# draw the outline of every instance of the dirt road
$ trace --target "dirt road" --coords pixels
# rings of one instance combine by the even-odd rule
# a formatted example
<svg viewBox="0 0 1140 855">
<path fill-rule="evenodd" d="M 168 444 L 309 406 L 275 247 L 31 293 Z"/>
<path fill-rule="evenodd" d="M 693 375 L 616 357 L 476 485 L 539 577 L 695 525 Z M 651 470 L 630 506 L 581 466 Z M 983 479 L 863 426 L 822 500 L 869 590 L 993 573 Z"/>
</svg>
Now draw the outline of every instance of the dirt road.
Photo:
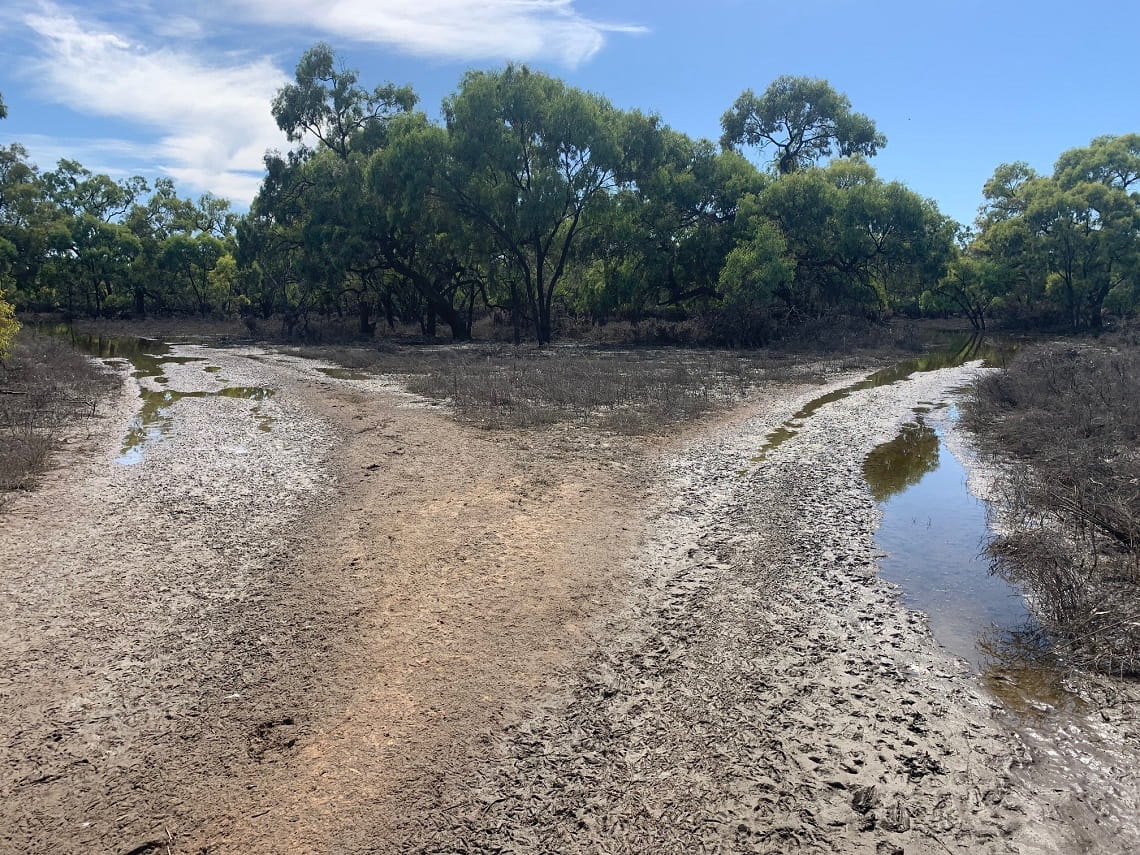
<svg viewBox="0 0 1140 855">
<path fill-rule="evenodd" d="M 830 403 L 760 464 L 753 461 L 764 436 L 810 399 L 842 384 L 774 388 L 747 406 L 657 445 L 593 437 L 569 427 L 514 435 L 465 427 L 377 379 L 333 379 L 310 362 L 261 351 L 182 347 L 165 370 L 167 387 L 185 395 L 165 409 L 164 431 L 120 462 L 137 399 L 131 386 L 33 494 L 19 497 L 0 520 L 3 640 L 0 650 L 0 852 L 91 852 L 1004 852 L 1063 851 L 1063 821 L 1021 768 L 1031 756 L 994 716 L 992 703 L 875 575 L 875 508 L 861 479 L 861 460 L 875 443 L 890 438 L 915 404 L 962 382 L 966 368 L 934 372 Z"/>
</svg>

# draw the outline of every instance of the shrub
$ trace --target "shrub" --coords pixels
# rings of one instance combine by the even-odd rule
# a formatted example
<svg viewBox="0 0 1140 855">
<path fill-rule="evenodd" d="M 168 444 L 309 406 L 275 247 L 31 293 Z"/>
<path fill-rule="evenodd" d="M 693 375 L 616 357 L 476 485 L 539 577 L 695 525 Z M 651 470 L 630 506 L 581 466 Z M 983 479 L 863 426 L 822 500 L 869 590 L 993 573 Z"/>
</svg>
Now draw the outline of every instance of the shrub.
<svg viewBox="0 0 1140 855">
<path fill-rule="evenodd" d="M 1140 674 L 1140 348 L 1119 340 L 1116 345 L 1058 344 L 1028 348 L 1012 359 L 1005 370 L 979 381 L 964 408 L 964 423 L 978 434 L 982 446 L 1013 461 L 1004 471 L 1003 484 L 1011 530 L 990 545 L 997 569 L 1026 587 L 1042 621 L 1081 664 L 1117 674 Z"/>
</svg>

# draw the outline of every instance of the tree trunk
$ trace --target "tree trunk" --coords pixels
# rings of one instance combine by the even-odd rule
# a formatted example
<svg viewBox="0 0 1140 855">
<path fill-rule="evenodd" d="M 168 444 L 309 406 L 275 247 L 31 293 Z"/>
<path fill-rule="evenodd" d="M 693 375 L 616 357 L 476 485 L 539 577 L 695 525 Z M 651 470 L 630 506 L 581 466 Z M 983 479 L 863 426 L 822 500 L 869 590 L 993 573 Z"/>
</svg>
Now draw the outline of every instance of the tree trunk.
<svg viewBox="0 0 1140 855">
<path fill-rule="evenodd" d="M 375 324 L 372 320 L 372 303 L 362 294 L 358 300 L 359 310 L 359 333 L 361 337 L 370 338 L 374 335 L 375 329 Z"/>
<path fill-rule="evenodd" d="M 471 337 L 469 320 L 464 318 L 463 314 L 452 306 L 444 302 L 436 303 L 433 308 L 429 308 L 433 318 L 437 315 L 450 327 L 452 340 L 457 341 L 469 341 Z M 434 324 L 432 334 L 434 336 Z"/>
</svg>

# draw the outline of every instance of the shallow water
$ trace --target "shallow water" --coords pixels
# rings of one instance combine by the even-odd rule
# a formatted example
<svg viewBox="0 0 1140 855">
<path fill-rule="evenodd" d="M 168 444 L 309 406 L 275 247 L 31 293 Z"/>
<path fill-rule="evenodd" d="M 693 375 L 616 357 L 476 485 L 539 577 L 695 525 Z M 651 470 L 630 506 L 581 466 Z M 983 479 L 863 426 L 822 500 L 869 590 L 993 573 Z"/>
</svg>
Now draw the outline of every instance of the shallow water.
<svg viewBox="0 0 1140 855">
<path fill-rule="evenodd" d="M 185 392 L 166 389 L 154 390 L 144 389 L 140 391 L 142 406 L 138 414 L 133 418 L 116 462 L 125 465 L 133 465 L 142 461 L 144 452 L 147 448 L 172 436 L 174 431 L 174 418 L 170 411 L 174 404 L 183 399 L 218 397 L 263 401 L 274 395 L 274 390 L 261 387 L 228 387 L 218 390 L 210 391 L 200 390 Z M 259 418 L 259 430 L 270 431 L 273 419 L 262 414 L 260 407 L 254 407 L 252 413 Z"/>
<path fill-rule="evenodd" d="M 164 371 L 165 366 L 209 362 L 206 357 L 172 355 L 171 346 L 162 341 L 136 337 L 115 337 L 76 332 L 65 325 L 46 329 L 50 335 L 69 341 L 79 350 L 106 361 L 127 361 L 132 367 L 131 376 L 138 380 L 153 383 L 157 389 L 144 385 L 140 388 L 140 408 L 129 427 L 116 462 L 123 465 L 134 465 L 142 462 L 146 449 L 173 436 L 175 423 L 172 409 L 181 399 L 219 397 L 262 402 L 272 397 L 275 390 L 261 387 L 231 386 L 209 390 L 196 389 L 182 390 L 167 388 L 170 382 Z M 257 428 L 269 433 L 275 420 L 258 405 L 250 410 L 257 419 Z M 202 369 L 205 375 L 203 382 L 212 385 L 217 383 L 220 366 L 204 364 Z"/>
<path fill-rule="evenodd" d="M 827 404 L 842 400 L 859 391 L 893 384 L 918 373 L 959 366 L 971 361 L 982 360 L 988 365 L 1002 365 L 1014 349 L 1011 345 L 996 342 L 976 334 L 959 339 L 946 349 L 905 360 L 875 372 L 862 380 L 820 396 L 810 401 L 781 425 L 768 434 L 753 462 L 762 463 L 770 452 L 797 434 L 805 421 Z"/>
<path fill-rule="evenodd" d="M 1021 592 L 993 572 L 985 551 L 990 538 L 986 504 L 969 493 L 965 469 L 944 444 L 937 418 L 957 418 L 952 404 L 960 390 L 952 390 L 945 400 L 918 402 L 914 420 L 903 425 L 895 438 L 872 449 L 864 463 L 864 477 L 883 514 L 875 542 L 885 554 L 879 566 L 882 577 L 898 586 L 905 605 L 928 615 L 932 635 L 946 650 L 968 663 L 991 693 L 1015 714 L 1026 715 L 1079 708 L 1079 698 L 1064 686 L 1064 671 L 1056 666 Z M 917 373 L 958 366 L 979 359 L 990 365 L 1002 365 L 1015 347 L 972 336 L 940 352 L 903 361 L 810 401 L 783 423 L 769 432 L 753 462 L 762 464 L 772 451 L 798 434 L 804 423 L 823 407 L 859 391 L 894 384 Z"/>
<path fill-rule="evenodd" d="M 886 555 L 880 562 L 880 576 L 899 587 L 905 605 L 928 615 L 931 634 L 947 651 L 969 663 L 989 691 L 1010 711 L 1022 716 L 1080 708 L 1079 697 L 1065 688 L 1063 669 L 1057 668 L 1020 590 L 993 572 L 985 551 L 991 536 L 985 503 L 968 492 L 966 470 L 942 441 L 942 429 L 925 422 L 931 407 L 919 407 L 915 421 L 903 425 L 897 437 L 874 448 L 864 462 L 864 476 L 882 512 L 882 522 L 874 538 Z M 947 417 L 956 417 L 952 404 Z"/>
<path fill-rule="evenodd" d="M 989 538 L 985 503 L 973 496 L 966 487 L 967 472 L 942 442 L 940 429 L 931 427 L 921 417 L 903 426 L 896 438 L 875 448 L 864 461 L 864 475 L 882 511 L 882 523 L 876 535 L 876 542 L 887 555 L 880 563 L 882 577 L 900 586 L 907 606 L 928 613 L 932 633 L 948 651 L 970 662 L 980 672 L 990 661 L 989 655 L 977 645 L 980 636 L 995 626 L 1009 630 L 1030 624 L 1030 615 L 1021 593 L 991 571 L 985 551 Z"/>
</svg>

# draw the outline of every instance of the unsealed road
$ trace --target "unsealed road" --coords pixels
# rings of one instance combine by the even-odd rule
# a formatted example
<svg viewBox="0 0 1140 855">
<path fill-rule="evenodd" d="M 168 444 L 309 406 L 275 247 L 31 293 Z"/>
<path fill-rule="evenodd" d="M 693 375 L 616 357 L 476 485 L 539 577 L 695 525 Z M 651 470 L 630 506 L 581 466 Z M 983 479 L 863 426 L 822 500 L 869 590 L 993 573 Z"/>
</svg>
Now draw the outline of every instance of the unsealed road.
<svg viewBox="0 0 1140 855">
<path fill-rule="evenodd" d="M 860 477 L 863 455 L 894 432 L 919 400 L 934 400 L 962 381 L 968 368 L 933 373 L 829 404 L 760 465 L 751 461 L 766 433 L 827 387 L 782 387 L 663 446 L 596 438 L 563 427 L 519 434 L 465 428 L 377 381 L 333 380 L 309 362 L 260 351 L 181 348 L 176 354 L 205 360 L 168 365 L 168 386 L 193 395 L 170 406 L 172 432 L 129 466 L 115 462 L 136 401 L 130 388 L 34 493 L 19 497 L 0 520 L 0 746 L 0 849 L 12 852 L 868 852 L 1042 852 L 1125 845 L 1136 828 L 1119 821 L 1110 840 L 1073 829 L 1070 795 L 1035 791 L 1025 752 L 993 716 L 990 702 L 875 576 L 875 508 Z M 259 400 L 204 394 L 235 386 L 274 390 Z"/>
</svg>

